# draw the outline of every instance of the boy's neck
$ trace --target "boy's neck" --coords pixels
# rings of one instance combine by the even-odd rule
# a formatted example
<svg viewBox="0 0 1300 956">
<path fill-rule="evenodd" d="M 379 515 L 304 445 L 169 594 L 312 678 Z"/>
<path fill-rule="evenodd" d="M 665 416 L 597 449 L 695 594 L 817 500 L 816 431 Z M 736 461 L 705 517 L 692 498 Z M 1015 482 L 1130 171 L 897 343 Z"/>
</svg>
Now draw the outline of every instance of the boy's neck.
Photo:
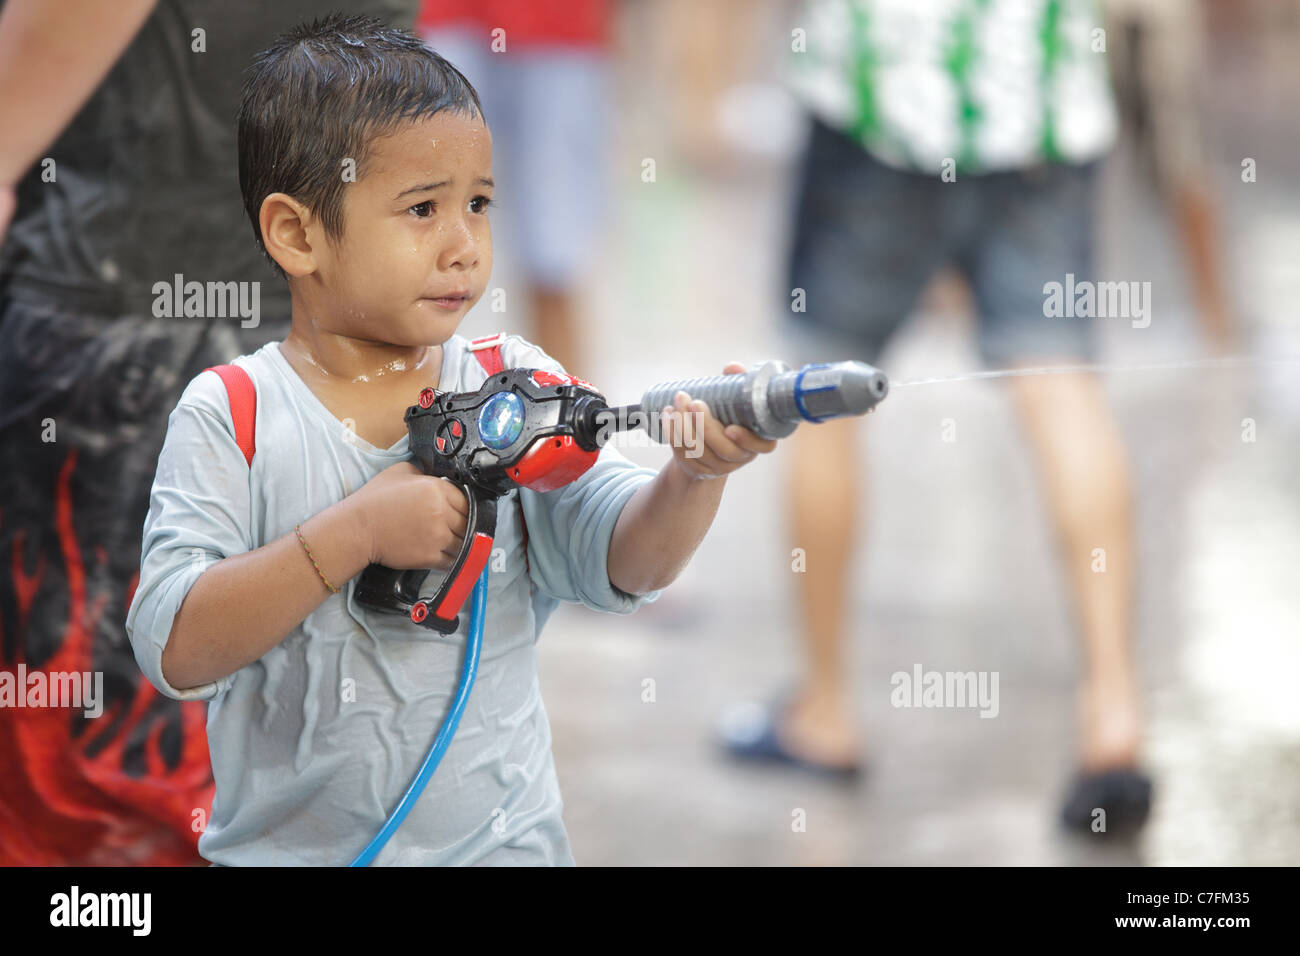
<svg viewBox="0 0 1300 956">
<path fill-rule="evenodd" d="M 441 369 L 442 345 L 405 346 L 364 340 L 322 331 L 311 323 L 293 322 L 290 332 L 282 344 L 282 352 L 303 378 L 313 377 L 318 383 L 357 384 L 384 381 L 390 385 L 406 379 L 418 379 L 422 387 L 426 384 L 437 387 Z"/>
</svg>

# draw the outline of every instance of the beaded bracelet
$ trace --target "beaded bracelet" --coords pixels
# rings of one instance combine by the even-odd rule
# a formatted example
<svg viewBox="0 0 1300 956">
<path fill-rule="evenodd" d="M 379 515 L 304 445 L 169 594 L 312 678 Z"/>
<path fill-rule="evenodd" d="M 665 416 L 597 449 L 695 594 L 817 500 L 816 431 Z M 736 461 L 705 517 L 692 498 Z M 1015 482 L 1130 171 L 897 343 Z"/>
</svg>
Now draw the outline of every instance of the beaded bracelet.
<svg viewBox="0 0 1300 956">
<path fill-rule="evenodd" d="M 337 594 L 340 590 L 331 584 L 320 569 L 307 544 L 300 530 L 300 525 L 295 525 L 295 532 L 298 539 L 321 579 L 329 590 L 333 593 Z"/>
</svg>

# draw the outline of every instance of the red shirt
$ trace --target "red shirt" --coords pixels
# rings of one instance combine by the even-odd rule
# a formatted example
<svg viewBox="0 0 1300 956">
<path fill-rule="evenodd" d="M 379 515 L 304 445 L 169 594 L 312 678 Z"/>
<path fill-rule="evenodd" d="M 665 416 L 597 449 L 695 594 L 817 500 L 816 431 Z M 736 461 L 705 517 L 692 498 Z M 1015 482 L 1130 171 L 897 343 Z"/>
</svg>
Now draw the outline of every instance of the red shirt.
<svg viewBox="0 0 1300 956">
<path fill-rule="evenodd" d="M 444 26 L 471 24 L 482 28 L 487 40 L 491 30 L 503 28 L 508 50 L 520 46 L 557 46 L 604 47 L 608 44 L 610 13 L 609 0 L 424 0 L 417 23 L 422 31 Z"/>
</svg>

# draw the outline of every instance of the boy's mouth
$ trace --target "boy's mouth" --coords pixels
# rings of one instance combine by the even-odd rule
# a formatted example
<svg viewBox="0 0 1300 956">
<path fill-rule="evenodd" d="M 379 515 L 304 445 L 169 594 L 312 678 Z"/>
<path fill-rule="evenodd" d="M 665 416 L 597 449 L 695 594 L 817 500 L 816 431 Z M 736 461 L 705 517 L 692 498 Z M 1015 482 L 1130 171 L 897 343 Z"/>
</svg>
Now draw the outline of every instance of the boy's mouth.
<svg viewBox="0 0 1300 956">
<path fill-rule="evenodd" d="M 445 309 L 452 310 L 459 309 L 469 297 L 469 291 L 464 292 L 459 292 L 437 297 L 429 297 L 428 300 Z"/>
</svg>

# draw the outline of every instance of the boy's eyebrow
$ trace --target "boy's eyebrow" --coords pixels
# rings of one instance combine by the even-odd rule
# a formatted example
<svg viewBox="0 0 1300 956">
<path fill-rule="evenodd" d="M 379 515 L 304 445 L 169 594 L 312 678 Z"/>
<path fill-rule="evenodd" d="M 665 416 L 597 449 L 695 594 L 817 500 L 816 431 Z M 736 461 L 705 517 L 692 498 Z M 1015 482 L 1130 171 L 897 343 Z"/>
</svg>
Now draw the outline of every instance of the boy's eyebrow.
<svg viewBox="0 0 1300 956">
<path fill-rule="evenodd" d="M 399 199 L 409 194 L 435 190 L 450 185 L 450 179 L 437 182 L 422 184 L 407 189 L 398 194 L 395 198 Z M 493 179 L 489 177 L 479 177 L 476 181 L 476 185 L 483 185 L 492 188 L 495 186 Z"/>
</svg>

